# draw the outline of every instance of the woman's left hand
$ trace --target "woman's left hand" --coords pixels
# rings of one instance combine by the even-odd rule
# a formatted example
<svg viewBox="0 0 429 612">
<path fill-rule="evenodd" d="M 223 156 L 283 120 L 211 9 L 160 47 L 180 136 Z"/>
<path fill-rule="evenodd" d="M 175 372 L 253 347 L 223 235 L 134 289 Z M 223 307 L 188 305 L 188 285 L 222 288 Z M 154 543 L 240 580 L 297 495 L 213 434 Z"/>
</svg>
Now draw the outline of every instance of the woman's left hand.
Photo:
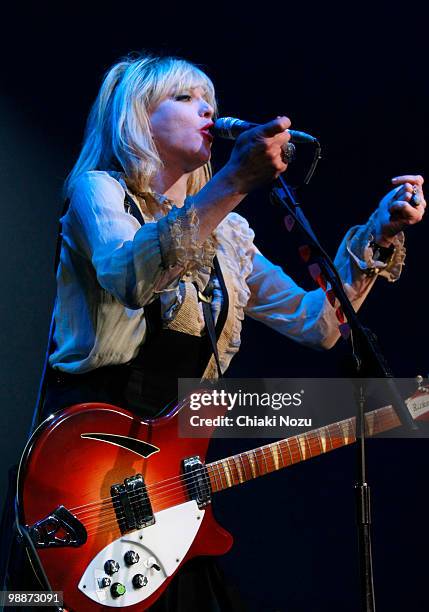
<svg viewBox="0 0 429 612">
<path fill-rule="evenodd" d="M 426 204 L 422 188 L 424 180 L 422 176 L 418 175 L 404 175 L 392 179 L 392 183 L 396 187 L 386 195 L 380 202 L 375 220 L 376 220 L 376 230 L 375 241 L 382 246 L 389 246 L 392 242 L 394 236 L 408 226 L 413 225 L 421 221 L 425 212 Z"/>
</svg>

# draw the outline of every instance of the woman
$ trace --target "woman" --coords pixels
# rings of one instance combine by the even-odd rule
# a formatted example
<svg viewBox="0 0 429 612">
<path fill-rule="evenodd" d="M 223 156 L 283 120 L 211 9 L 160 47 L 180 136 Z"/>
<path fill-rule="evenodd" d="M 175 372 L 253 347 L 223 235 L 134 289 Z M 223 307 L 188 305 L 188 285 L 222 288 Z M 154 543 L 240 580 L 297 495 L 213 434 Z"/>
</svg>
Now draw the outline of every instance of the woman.
<svg viewBox="0 0 429 612">
<path fill-rule="evenodd" d="M 289 139 L 290 120 L 283 116 L 245 133 L 237 140 L 228 163 L 211 179 L 210 162 L 213 118 L 216 108 L 213 84 L 197 67 L 180 59 L 143 56 L 120 62 L 109 71 L 90 114 L 83 149 L 64 187 L 70 204 L 62 220 L 63 238 L 57 277 L 58 296 L 55 314 L 55 348 L 51 356 L 45 414 L 76 402 L 109 401 L 145 416 L 157 414 L 175 395 L 178 377 L 217 377 L 219 368 L 224 373 L 240 344 L 241 321 L 246 313 L 298 341 L 313 346 L 331 347 L 339 336 L 335 309 L 328 303 L 322 290 L 304 292 L 279 268 L 270 263 L 253 244 L 253 233 L 244 219 L 232 212 L 245 195 L 283 173 L 288 168 L 283 151 Z M 404 260 L 402 229 L 421 220 L 425 207 L 420 176 L 404 176 L 393 179 L 394 187 L 365 225 L 350 229 L 335 259 L 351 301 L 358 309 L 378 275 L 397 280 Z M 196 560 L 183 569 L 154 607 L 158 610 L 201 609 L 237 609 L 210 560 Z M 208 316 L 216 326 L 219 364 L 210 341 Z M 374 259 L 375 243 L 389 250 L 390 260 Z M 209 313 L 202 303 L 210 301 Z"/>
<path fill-rule="evenodd" d="M 201 339 L 205 324 L 197 294 L 206 288 L 216 252 L 228 297 L 228 311 L 218 344 L 220 367 L 224 372 L 239 347 L 241 322 L 244 313 L 260 320 L 300 342 L 330 348 L 339 336 L 335 313 L 320 290 L 306 293 L 278 268 L 266 260 L 253 244 L 253 234 L 244 218 L 231 213 L 244 196 L 258 186 L 271 181 L 288 168 L 282 152 L 289 139 L 290 120 L 283 116 L 244 134 L 237 141 L 229 161 L 210 181 L 211 127 L 216 106 L 213 85 L 206 75 L 189 63 L 172 58 L 140 57 L 118 63 L 108 72 L 90 115 L 83 150 L 65 185 L 70 206 L 63 220 L 63 241 L 58 276 L 58 299 L 56 311 L 55 349 L 49 364 L 71 384 L 93 381 L 93 376 L 73 377 L 97 371 L 96 394 L 112 377 L 112 371 L 99 369 L 127 365 L 114 371 L 114 375 L 127 378 L 133 369 L 133 383 L 154 360 L 139 353 L 149 336 L 148 305 L 155 304 L 154 326 L 169 332 L 168 343 L 179 339 L 174 332 Z M 402 228 L 419 221 L 424 211 L 421 176 L 394 178 L 395 189 L 386 196 L 365 226 L 353 228 L 342 243 L 336 262 L 354 306 L 358 308 L 375 280 L 375 271 L 393 281 L 399 276 L 404 257 Z M 163 362 L 164 375 L 175 383 L 178 375 L 217 375 L 214 356 L 208 362 L 181 368 L 177 361 Z M 212 313 L 216 323 L 225 300 L 219 279 L 215 274 Z M 389 262 L 373 261 L 373 241 L 383 247 L 395 247 Z M 160 388 L 149 389 L 154 409 L 169 398 L 167 392 L 157 401 Z M 134 202 L 143 216 L 144 226 L 133 216 L 129 201 Z M 127 403 L 135 409 L 142 409 L 139 393 Z M 145 384 L 150 387 L 159 367 L 153 366 Z M 407 204 L 413 196 L 418 200 L 417 208 Z M 58 396 L 55 407 L 48 399 L 48 408 L 58 408 Z"/>
</svg>

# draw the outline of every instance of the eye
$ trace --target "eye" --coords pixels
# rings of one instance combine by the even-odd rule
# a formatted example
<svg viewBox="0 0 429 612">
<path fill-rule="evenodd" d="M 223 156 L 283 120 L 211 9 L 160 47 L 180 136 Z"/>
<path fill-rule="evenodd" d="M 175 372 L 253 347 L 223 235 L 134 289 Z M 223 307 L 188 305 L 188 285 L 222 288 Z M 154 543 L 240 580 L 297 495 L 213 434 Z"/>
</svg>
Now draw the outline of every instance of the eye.
<svg viewBox="0 0 429 612">
<path fill-rule="evenodd" d="M 192 100 L 192 96 L 193 95 L 184 93 L 185 94 L 179 94 L 174 96 L 174 99 L 177 101 L 190 101 Z"/>
</svg>

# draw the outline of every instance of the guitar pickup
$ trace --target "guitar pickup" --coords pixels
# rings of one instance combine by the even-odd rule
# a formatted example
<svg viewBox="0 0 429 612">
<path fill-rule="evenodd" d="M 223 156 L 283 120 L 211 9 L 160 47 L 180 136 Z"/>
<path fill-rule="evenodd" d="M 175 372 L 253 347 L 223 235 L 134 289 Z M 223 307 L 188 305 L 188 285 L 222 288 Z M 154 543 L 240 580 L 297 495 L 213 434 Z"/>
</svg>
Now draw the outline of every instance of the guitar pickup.
<svg viewBox="0 0 429 612">
<path fill-rule="evenodd" d="M 145 484 L 141 474 L 136 475 L 125 479 L 123 484 L 116 484 L 111 487 L 111 494 L 114 508 L 121 533 L 128 531 L 146 527 L 155 523 L 155 519 Z"/>
<path fill-rule="evenodd" d="M 211 503 L 211 490 L 210 481 L 206 465 L 202 462 L 198 456 L 193 457 L 185 458 L 183 461 L 183 471 L 186 476 L 185 480 L 189 496 L 189 498 L 196 501 L 200 509 Z"/>
</svg>

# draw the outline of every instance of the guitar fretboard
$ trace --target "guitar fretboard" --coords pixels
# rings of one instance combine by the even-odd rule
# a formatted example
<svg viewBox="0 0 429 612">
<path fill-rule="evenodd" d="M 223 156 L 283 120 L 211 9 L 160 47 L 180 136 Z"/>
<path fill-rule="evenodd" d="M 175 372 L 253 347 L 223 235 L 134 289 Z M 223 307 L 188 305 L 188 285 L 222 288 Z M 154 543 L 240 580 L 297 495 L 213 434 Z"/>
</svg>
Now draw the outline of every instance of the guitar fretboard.
<svg viewBox="0 0 429 612">
<path fill-rule="evenodd" d="M 313 430 L 250 450 L 207 464 L 211 487 L 213 492 L 220 491 L 281 469 L 353 443 L 356 441 L 356 418 L 354 417 Z M 372 436 L 399 427 L 401 423 L 393 408 L 389 406 L 367 413 L 365 417 L 366 436 Z"/>
</svg>

